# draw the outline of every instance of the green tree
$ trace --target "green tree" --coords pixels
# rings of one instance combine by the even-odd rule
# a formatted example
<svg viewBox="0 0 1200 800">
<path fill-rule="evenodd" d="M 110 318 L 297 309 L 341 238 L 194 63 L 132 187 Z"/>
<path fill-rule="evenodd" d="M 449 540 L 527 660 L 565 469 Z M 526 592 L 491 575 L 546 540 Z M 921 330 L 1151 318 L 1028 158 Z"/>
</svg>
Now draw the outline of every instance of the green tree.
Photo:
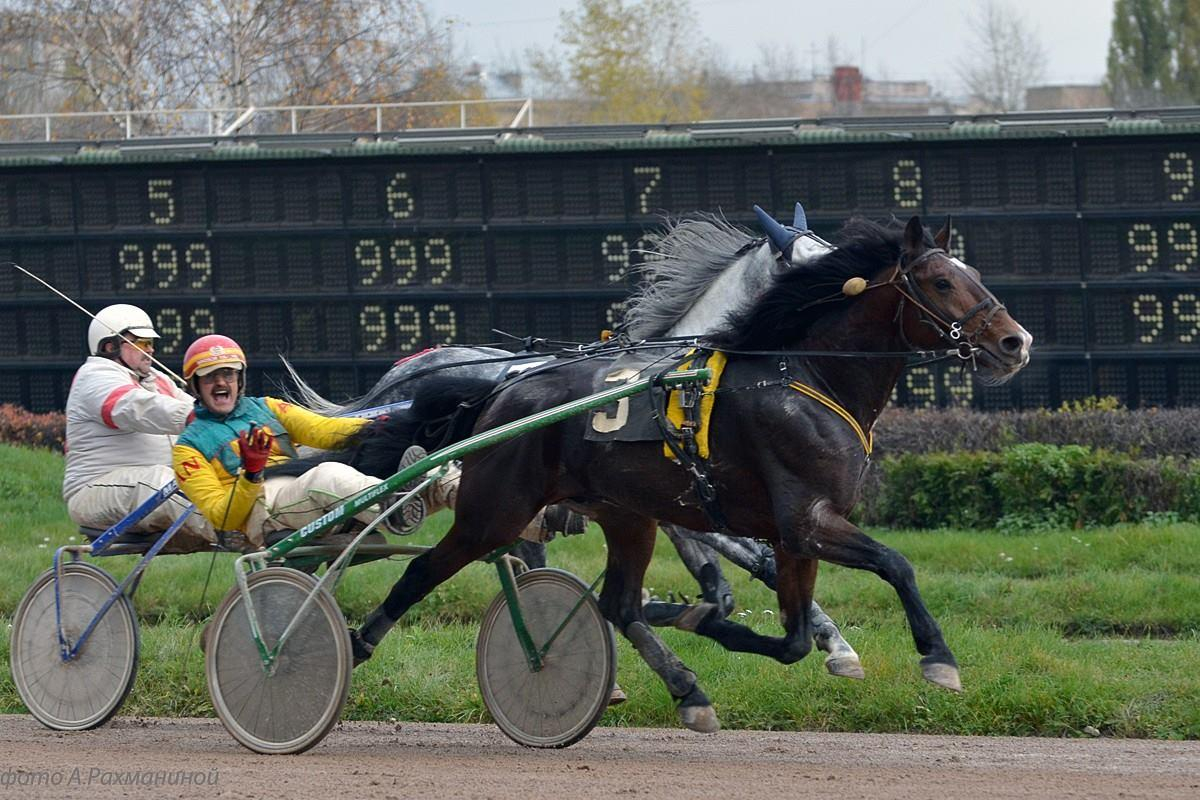
<svg viewBox="0 0 1200 800">
<path fill-rule="evenodd" d="M 1171 84 L 1172 93 L 1182 102 L 1191 103 L 1200 103 L 1200 0 L 1170 0 L 1171 25 L 1175 35 L 1173 51 L 1175 69 Z"/>
<path fill-rule="evenodd" d="M 1108 57 L 1106 84 L 1114 103 L 1121 106 L 1138 106 L 1200 102 L 1200 0 L 1116 0 Z"/>
<path fill-rule="evenodd" d="M 628 4 L 621 0 L 581 0 L 576 9 L 562 12 L 558 38 L 567 50 L 565 57 L 550 48 L 529 53 L 533 74 L 550 93 L 565 101 L 556 115 L 564 121 L 587 122 L 656 122 L 694 120 L 702 115 L 706 97 L 704 64 L 708 47 L 698 32 L 688 0 L 642 0 Z"/>
</svg>

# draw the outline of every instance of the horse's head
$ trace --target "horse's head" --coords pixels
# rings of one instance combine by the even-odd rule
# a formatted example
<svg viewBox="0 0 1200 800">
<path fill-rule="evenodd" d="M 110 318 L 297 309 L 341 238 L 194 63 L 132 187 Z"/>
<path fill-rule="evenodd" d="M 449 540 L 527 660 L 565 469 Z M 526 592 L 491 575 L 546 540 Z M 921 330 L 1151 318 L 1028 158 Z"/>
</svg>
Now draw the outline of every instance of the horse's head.
<svg viewBox="0 0 1200 800">
<path fill-rule="evenodd" d="M 977 378 L 987 385 L 999 385 L 1009 380 L 1029 362 L 1032 336 L 1012 318 L 1005 307 L 981 281 L 979 271 L 946 252 L 951 230 L 948 222 L 934 237 L 934 247 L 929 247 L 919 217 L 914 216 L 905 227 L 898 271 L 893 281 L 902 295 L 900 315 L 902 335 L 914 349 L 933 349 L 949 345 L 958 349 L 961 358 L 975 362 Z"/>
</svg>

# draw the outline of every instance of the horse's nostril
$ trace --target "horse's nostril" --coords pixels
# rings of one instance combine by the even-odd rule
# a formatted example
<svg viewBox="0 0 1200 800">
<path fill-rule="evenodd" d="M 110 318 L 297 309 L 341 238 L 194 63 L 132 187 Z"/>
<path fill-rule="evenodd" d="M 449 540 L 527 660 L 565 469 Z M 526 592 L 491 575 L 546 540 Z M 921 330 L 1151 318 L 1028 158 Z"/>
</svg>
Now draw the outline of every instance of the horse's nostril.
<svg viewBox="0 0 1200 800">
<path fill-rule="evenodd" d="M 1005 353 L 1010 355 L 1017 354 L 1022 350 L 1023 344 L 1021 337 L 1014 335 L 1003 337 L 1000 342 L 1000 347 Z"/>
</svg>

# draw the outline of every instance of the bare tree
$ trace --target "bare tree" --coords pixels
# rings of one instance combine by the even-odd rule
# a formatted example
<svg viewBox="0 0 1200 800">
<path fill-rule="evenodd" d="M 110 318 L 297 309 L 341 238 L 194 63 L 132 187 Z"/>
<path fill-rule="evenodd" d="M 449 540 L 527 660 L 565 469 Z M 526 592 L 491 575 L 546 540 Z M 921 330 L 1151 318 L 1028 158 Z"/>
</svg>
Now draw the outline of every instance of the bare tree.
<svg viewBox="0 0 1200 800">
<path fill-rule="evenodd" d="M 786 43 L 781 46 L 773 44 L 760 44 L 758 59 L 751 67 L 751 81 L 795 81 L 808 78 L 811 67 L 802 66 L 803 59 L 792 43 Z"/>
<path fill-rule="evenodd" d="M 185 107 L 242 107 L 284 104 L 312 105 L 458 97 L 462 86 L 452 62 L 448 30 L 431 23 L 420 0 L 6 0 L 7 17 L 0 46 L 26 41 L 40 45 L 19 71 L 48 85 L 66 89 L 59 110 L 167 109 Z M 317 127 L 333 121 L 310 119 L 306 122 Z M 388 120 L 390 125 L 405 124 L 404 120 Z"/>
<path fill-rule="evenodd" d="M 1013 111 L 1023 108 L 1025 89 L 1043 79 L 1047 57 L 1045 49 L 1036 33 L 1012 7 L 998 0 L 986 0 L 971 18 L 973 35 L 969 51 L 959 59 L 956 69 L 968 92 L 990 111 Z"/>
<path fill-rule="evenodd" d="M 25 42 L 27 58 L 13 69 L 13 74 L 42 85 L 46 93 L 60 98 L 56 108 L 43 110 L 107 110 L 157 107 L 176 93 L 175 77 L 180 55 L 168 45 L 176 31 L 170 3 L 151 0 L 18 0 L 7 5 L 2 36 L 6 47 Z"/>
</svg>

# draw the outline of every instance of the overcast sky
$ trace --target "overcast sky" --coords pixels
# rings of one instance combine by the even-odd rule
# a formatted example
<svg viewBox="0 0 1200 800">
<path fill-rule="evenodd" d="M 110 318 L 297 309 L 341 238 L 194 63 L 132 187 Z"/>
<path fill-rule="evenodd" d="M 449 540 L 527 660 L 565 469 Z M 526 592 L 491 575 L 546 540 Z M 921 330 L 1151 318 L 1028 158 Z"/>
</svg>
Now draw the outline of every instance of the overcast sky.
<svg viewBox="0 0 1200 800">
<path fill-rule="evenodd" d="M 971 18 L 978 4 L 969 0 L 852 0 L 808 2 L 801 0 L 691 0 L 702 35 L 717 44 L 735 65 L 745 68 L 760 60 L 763 47 L 791 48 L 808 72 L 814 59 L 819 70 L 825 71 L 829 38 L 835 36 L 848 61 L 863 66 L 866 77 L 880 79 L 927 79 L 939 89 L 954 94 L 961 88 L 954 66 L 969 51 L 972 38 Z M 493 69 L 522 56 L 527 48 L 555 44 L 560 10 L 577 8 L 576 0 L 426 0 L 434 18 L 450 19 L 459 50 Z M 1096 83 L 1103 77 L 1114 0 L 1007 0 L 1007 4 L 1035 27 L 1048 54 L 1046 83 Z"/>
</svg>

